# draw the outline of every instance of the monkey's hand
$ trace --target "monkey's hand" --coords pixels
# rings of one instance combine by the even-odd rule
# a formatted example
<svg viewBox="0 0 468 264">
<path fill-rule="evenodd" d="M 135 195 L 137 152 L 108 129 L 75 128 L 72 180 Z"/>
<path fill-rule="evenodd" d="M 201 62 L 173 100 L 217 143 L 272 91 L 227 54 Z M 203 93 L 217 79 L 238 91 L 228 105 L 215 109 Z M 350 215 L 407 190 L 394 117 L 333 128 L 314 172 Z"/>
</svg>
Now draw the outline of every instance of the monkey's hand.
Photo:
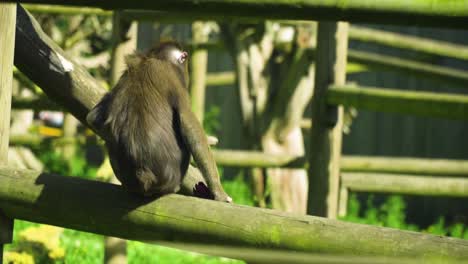
<svg viewBox="0 0 468 264">
<path fill-rule="evenodd" d="M 233 201 L 233 199 L 222 190 L 220 191 L 222 192 L 213 192 L 214 198 L 214 200 L 223 202 L 232 203 Z"/>
</svg>

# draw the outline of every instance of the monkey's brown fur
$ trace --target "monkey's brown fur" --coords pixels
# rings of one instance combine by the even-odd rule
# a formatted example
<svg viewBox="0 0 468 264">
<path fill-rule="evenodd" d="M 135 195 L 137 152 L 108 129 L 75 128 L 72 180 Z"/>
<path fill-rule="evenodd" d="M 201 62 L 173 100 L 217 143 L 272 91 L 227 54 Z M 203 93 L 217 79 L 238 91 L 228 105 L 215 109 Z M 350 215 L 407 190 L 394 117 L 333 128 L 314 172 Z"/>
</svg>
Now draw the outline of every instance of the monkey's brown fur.
<svg viewBox="0 0 468 264">
<path fill-rule="evenodd" d="M 160 195 L 177 192 L 188 167 L 191 153 L 192 154 L 216 200 L 230 202 L 231 198 L 225 193 L 220 183 L 218 172 L 207 142 L 203 129 L 191 110 L 187 91 L 188 77 L 186 61 L 180 62 L 173 60 L 174 50 L 180 51 L 180 47 L 176 43 L 169 42 L 161 44 L 143 55 L 139 54 L 132 55 L 127 58 L 127 69 L 111 92 L 106 95 L 101 101 L 88 115 L 87 120 L 95 129 L 106 131 L 106 143 L 109 153 L 112 167 L 118 179 L 132 192 L 136 192 L 145 196 Z"/>
</svg>

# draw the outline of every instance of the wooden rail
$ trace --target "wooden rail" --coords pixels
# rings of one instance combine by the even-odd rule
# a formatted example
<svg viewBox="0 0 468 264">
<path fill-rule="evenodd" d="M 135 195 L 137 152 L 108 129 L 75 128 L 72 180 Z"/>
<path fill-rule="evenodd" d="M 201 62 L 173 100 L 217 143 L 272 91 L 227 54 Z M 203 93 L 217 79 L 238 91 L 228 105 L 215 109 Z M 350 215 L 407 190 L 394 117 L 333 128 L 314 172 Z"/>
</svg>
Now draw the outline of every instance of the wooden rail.
<svg viewBox="0 0 468 264">
<path fill-rule="evenodd" d="M 71 1 L 61 0 L 30 0 L 21 2 L 62 5 L 97 7 L 108 9 L 132 9 L 166 11 L 176 12 L 180 14 L 197 15 L 210 18 L 210 19 L 223 17 L 265 19 L 319 20 L 337 20 L 353 22 L 363 22 L 420 25 L 434 26 L 463 27 L 468 23 L 468 1 L 464 0 L 450 1 L 411 1 L 389 0 L 384 2 L 376 0 L 367 1 L 359 0 L 351 0 L 344 2 L 340 2 L 332 0 L 268 0 L 256 1 L 234 0 L 201 0 L 197 1 L 189 0 L 157 1 L 146 0 L 136 1 L 102 1 L 80 0 Z"/>
<path fill-rule="evenodd" d="M 425 175 L 392 174 L 378 173 L 349 173 L 341 173 L 341 183 L 344 188 L 347 188 L 351 191 L 386 193 L 403 194 L 418 195 L 439 196 L 468 197 L 468 178 L 462 177 L 433 176 Z"/>
<path fill-rule="evenodd" d="M 468 258 L 468 241 L 464 240 L 366 225 L 355 224 L 313 216 L 300 216 L 279 211 L 235 205 L 173 194 L 156 199 L 142 199 L 130 194 L 120 186 L 106 183 L 27 170 L 17 170 L 2 166 L 0 170 L 0 206 L 9 217 L 70 228 L 84 231 L 142 241 L 156 241 L 160 240 L 254 247 L 259 249 L 263 248 L 362 256 L 413 257 L 430 260 L 434 258 Z"/>
<path fill-rule="evenodd" d="M 345 86 L 333 86 L 328 90 L 327 97 L 327 102 L 333 105 L 353 106 L 359 109 L 416 115 L 421 116 L 468 120 L 468 96 L 462 95 L 414 91 L 409 91 L 369 87 Z"/>
</svg>

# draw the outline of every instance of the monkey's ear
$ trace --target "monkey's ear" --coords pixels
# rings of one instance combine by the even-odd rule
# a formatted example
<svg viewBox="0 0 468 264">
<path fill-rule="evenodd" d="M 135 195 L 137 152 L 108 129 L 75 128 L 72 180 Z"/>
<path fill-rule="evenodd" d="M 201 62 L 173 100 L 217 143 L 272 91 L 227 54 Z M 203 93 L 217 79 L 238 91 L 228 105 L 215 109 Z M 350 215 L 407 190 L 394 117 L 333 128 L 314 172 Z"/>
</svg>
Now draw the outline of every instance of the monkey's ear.
<svg viewBox="0 0 468 264">
<path fill-rule="evenodd" d="M 95 130 L 104 132 L 105 126 L 104 126 L 107 119 L 108 114 L 108 110 L 110 103 L 111 97 L 111 93 L 107 93 L 101 100 L 88 114 L 86 118 L 87 121 L 89 125 L 95 129 Z"/>
</svg>

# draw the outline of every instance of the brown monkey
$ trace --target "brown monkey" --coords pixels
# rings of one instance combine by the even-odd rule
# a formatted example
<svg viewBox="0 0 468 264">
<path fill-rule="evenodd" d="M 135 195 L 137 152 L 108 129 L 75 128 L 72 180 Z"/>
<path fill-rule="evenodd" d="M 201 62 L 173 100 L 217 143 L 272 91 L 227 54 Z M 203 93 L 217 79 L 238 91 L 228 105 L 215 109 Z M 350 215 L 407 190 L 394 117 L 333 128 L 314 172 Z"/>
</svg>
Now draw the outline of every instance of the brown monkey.
<svg viewBox="0 0 468 264">
<path fill-rule="evenodd" d="M 188 75 L 187 66 L 188 54 L 182 50 L 176 42 L 164 42 L 144 54 L 134 54 L 126 58 L 127 68 L 113 90 L 106 95 L 87 116 L 88 123 L 106 134 L 105 139 L 114 173 L 121 182 L 129 191 L 138 193 L 145 196 L 160 195 L 177 192 L 189 166 L 190 154 L 192 154 L 215 199 L 219 201 L 229 202 L 233 201 L 225 192 L 221 184 L 214 159 L 210 151 L 205 134 L 202 127 L 191 110 L 187 89 L 188 83 Z"/>
</svg>

